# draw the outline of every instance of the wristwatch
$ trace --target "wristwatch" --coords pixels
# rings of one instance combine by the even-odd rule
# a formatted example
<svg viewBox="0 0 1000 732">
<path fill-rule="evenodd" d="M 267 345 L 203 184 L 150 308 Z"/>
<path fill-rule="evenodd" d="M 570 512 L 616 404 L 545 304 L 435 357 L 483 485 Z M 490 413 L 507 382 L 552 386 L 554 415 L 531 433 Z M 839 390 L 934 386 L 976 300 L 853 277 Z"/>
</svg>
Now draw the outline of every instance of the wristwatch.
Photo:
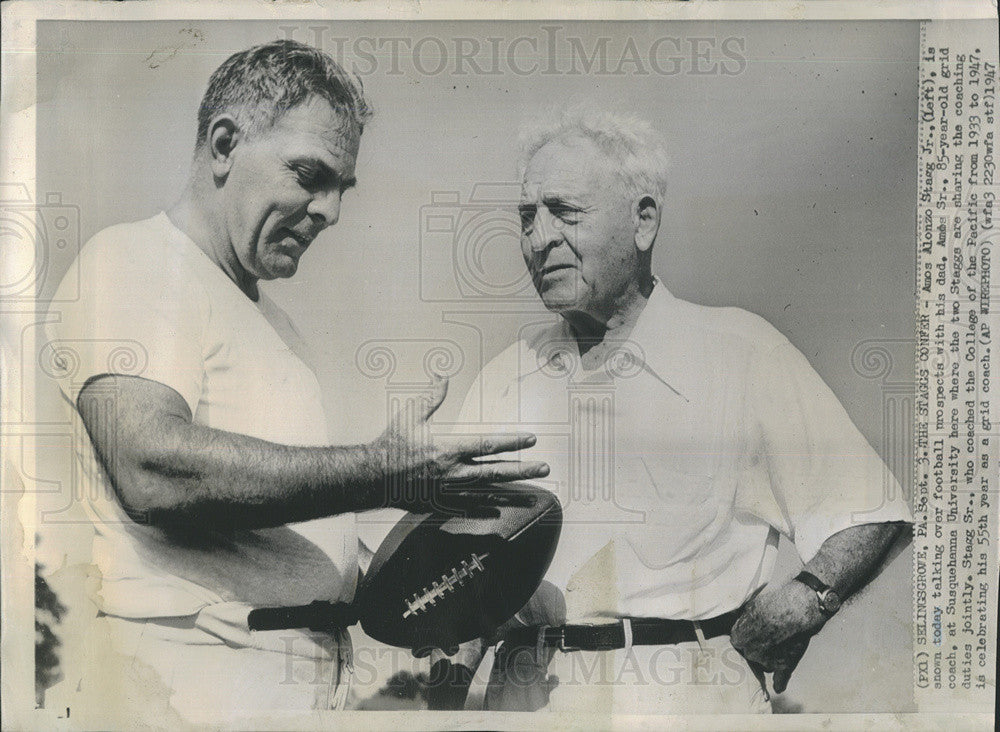
<svg viewBox="0 0 1000 732">
<path fill-rule="evenodd" d="M 832 616 L 840 609 L 842 602 L 840 597 L 835 590 L 811 573 L 807 571 L 801 571 L 794 579 L 805 585 L 816 592 L 817 597 L 821 611 L 828 616 Z"/>
</svg>

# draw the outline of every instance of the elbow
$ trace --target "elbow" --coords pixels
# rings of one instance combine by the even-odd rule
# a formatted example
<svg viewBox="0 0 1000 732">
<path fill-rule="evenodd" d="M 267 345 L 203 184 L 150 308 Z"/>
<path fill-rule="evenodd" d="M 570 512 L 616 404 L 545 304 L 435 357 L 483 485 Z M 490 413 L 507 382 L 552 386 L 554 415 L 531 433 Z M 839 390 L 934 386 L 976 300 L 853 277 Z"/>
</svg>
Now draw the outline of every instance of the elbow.
<svg viewBox="0 0 1000 732">
<path fill-rule="evenodd" d="M 871 524 L 866 526 L 867 531 L 858 538 L 863 539 L 861 546 L 865 546 L 876 564 L 883 565 L 909 542 L 909 538 L 911 534 L 911 524 L 902 521 Z"/>
<path fill-rule="evenodd" d="M 113 481 L 115 495 L 122 510 L 133 523 L 144 525 L 155 525 L 161 522 L 163 518 L 177 510 L 179 504 L 172 495 L 170 486 L 156 475 L 140 471 L 130 472 L 128 479 Z"/>
<path fill-rule="evenodd" d="M 888 547 L 910 533 L 911 525 L 909 522 L 898 521 L 896 522 L 888 522 L 876 525 L 878 538 Z"/>
<path fill-rule="evenodd" d="M 906 521 L 901 521 L 888 524 L 890 531 L 888 535 L 887 542 L 888 546 L 898 545 L 901 547 L 908 545 L 912 540 L 913 536 L 913 523 Z"/>
<path fill-rule="evenodd" d="M 189 482 L 197 476 L 181 475 L 174 471 L 164 470 L 154 462 L 147 460 L 137 460 L 116 479 L 112 479 L 115 494 L 122 509 L 131 521 L 138 524 L 162 526 L 176 524 L 185 513 L 185 507 L 188 502 L 186 498 L 190 493 Z"/>
</svg>

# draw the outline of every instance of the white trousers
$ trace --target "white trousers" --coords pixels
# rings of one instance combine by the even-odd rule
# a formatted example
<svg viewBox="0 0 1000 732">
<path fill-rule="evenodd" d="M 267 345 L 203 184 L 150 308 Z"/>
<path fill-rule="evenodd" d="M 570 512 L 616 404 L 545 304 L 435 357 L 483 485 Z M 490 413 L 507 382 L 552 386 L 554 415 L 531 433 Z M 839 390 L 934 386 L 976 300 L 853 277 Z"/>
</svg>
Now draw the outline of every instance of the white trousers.
<svg viewBox="0 0 1000 732">
<path fill-rule="evenodd" d="M 209 606 L 196 615 L 178 618 L 131 619 L 100 615 L 94 620 L 87 658 L 72 697 L 63 696 L 57 703 L 61 706 L 85 706 L 94 722 L 106 717 L 108 724 L 171 726 L 225 722 L 230 725 L 271 714 L 345 708 L 353 669 L 350 636 L 345 630 L 331 635 L 297 630 L 249 631 L 245 622 L 249 608 L 239 603 Z M 102 708 L 93 708 L 98 700 Z"/>
<path fill-rule="evenodd" d="M 485 698 L 485 709 L 492 711 L 539 711 L 587 713 L 603 716 L 610 714 L 691 714 L 770 713 L 771 709 L 762 681 L 755 676 L 743 658 L 730 644 L 727 635 L 705 640 L 658 646 L 640 646 L 603 652 L 563 651 L 556 648 L 516 647 L 498 647 Z"/>
</svg>

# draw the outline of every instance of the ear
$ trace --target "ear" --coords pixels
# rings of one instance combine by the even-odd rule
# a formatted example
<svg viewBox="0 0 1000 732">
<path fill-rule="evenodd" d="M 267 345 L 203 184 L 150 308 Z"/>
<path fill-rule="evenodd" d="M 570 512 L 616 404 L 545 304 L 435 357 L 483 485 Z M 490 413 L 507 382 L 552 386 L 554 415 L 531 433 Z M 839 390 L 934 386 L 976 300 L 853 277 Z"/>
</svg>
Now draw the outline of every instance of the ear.
<svg viewBox="0 0 1000 732">
<path fill-rule="evenodd" d="M 655 240 L 658 231 L 660 220 L 660 211 L 655 199 L 649 195 L 642 195 L 636 203 L 634 211 L 635 235 L 635 246 L 641 252 L 645 252 L 651 249 Z"/>
<path fill-rule="evenodd" d="M 235 119 L 230 114 L 223 114 L 213 119 L 208 130 L 208 147 L 213 174 L 218 178 L 225 178 L 232 166 L 232 159 L 233 151 L 242 139 L 242 134 Z"/>
</svg>

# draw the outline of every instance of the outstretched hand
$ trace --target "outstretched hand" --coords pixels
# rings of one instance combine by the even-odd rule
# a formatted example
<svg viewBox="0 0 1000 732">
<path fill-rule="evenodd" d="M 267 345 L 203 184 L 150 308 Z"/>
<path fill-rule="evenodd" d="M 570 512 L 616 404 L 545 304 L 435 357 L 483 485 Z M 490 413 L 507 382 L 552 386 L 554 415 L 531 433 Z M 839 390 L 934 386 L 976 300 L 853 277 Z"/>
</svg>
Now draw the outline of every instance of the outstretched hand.
<svg viewBox="0 0 1000 732">
<path fill-rule="evenodd" d="M 807 649 L 810 640 L 823 626 L 827 619 L 820 610 L 814 591 L 799 582 L 791 581 L 779 589 L 758 594 L 750 601 L 732 628 L 730 642 L 747 660 L 755 671 L 774 672 L 772 681 L 775 693 L 784 692 L 792 673 Z"/>
<path fill-rule="evenodd" d="M 435 377 L 430 394 L 422 399 L 409 404 L 395 415 L 386 430 L 371 446 L 384 468 L 384 492 L 380 506 L 420 511 L 452 508 L 480 503 L 504 503 L 503 491 L 476 491 L 476 485 L 501 483 L 543 477 L 549 474 L 549 466 L 543 462 L 501 459 L 483 460 L 478 459 L 531 447 L 537 440 L 531 433 L 504 433 L 457 437 L 432 437 L 428 421 L 444 401 L 448 388 L 448 378 Z"/>
</svg>

